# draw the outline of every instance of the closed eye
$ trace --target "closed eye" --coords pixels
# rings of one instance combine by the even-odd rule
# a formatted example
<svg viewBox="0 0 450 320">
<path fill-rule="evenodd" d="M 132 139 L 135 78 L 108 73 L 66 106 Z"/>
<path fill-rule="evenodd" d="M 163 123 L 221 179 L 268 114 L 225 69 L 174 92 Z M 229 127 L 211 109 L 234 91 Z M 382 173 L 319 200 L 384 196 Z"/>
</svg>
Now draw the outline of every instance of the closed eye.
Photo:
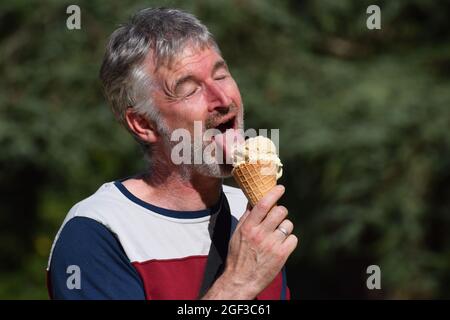
<svg viewBox="0 0 450 320">
<path fill-rule="evenodd" d="M 213 79 L 216 80 L 222 80 L 226 78 L 228 76 L 226 75 L 219 75 L 221 76 L 217 76 Z"/>
<path fill-rule="evenodd" d="M 192 96 L 193 95 L 198 91 L 199 87 L 197 85 L 197 87 L 186 95 L 185 96 L 186 98 Z"/>
</svg>

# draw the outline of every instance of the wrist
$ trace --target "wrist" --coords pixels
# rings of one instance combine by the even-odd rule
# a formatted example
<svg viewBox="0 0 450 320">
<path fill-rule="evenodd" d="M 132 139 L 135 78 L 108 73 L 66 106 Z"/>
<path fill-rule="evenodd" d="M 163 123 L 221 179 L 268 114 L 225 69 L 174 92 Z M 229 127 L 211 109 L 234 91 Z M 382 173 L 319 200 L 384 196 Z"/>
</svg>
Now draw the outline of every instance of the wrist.
<svg viewBox="0 0 450 320">
<path fill-rule="evenodd" d="M 235 277 L 231 274 L 224 272 L 214 283 L 202 299 L 209 300 L 252 300 L 256 297 L 259 292 L 253 288 L 253 286 L 246 283 L 240 281 Z"/>
</svg>

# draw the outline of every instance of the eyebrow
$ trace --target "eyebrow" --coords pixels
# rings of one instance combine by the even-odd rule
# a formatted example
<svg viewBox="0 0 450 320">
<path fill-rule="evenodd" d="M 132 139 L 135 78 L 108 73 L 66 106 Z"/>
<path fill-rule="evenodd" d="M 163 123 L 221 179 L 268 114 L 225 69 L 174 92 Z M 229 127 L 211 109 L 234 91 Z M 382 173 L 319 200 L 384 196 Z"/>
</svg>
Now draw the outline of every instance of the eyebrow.
<svg viewBox="0 0 450 320">
<path fill-rule="evenodd" d="M 212 74 L 213 74 L 218 70 L 222 68 L 226 69 L 227 71 L 228 69 L 227 65 L 225 61 L 226 60 L 221 60 L 217 61 L 214 65 L 214 66 L 212 70 Z"/>
<path fill-rule="evenodd" d="M 176 92 L 180 86 L 187 82 L 191 81 L 195 81 L 195 76 L 191 75 L 193 74 L 189 74 L 184 76 L 183 76 L 175 81 L 174 88 L 174 92 Z M 214 65 L 211 73 L 212 75 L 218 70 L 222 68 L 228 70 L 228 68 L 226 62 L 223 60 L 218 60 Z"/>
</svg>

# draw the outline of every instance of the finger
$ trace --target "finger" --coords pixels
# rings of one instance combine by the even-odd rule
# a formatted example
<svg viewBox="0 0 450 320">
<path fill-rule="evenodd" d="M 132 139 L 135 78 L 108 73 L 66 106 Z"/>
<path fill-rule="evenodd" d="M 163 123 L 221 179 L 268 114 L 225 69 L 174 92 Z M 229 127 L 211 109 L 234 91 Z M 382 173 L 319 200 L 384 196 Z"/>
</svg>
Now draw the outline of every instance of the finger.
<svg viewBox="0 0 450 320">
<path fill-rule="evenodd" d="M 274 232 L 279 239 L 283 241 L 285 241 L 290 234 L 292 233 L 294 226 L 292 222 L 290 220 L 286 219 L 274 230 Z"/>
<path fill-rule="evenodd" d="M 292 222 L 290 220 L 286 219 L 285 219 L 273 230 L 269 233 L 266 240 L 270 242 L 275 243 L 275 242 L 280 244 L 286 240 L 290 235 L 292 232 L 294 227 Z"/>
<path fill-rule="evenodd" d="M 279 262 L 284 265 L 289 257 L 297 246 L 298 242 L 298 238 L 293 234 L 291 234 L 287 237 L 286 237 L 284 241 L 275 240 L 273 239 L 280 236 L 273 233 L 272 232 L 271 238 L 266 241 L 276 241 L 276 243 L 272 242 L 272 247 L 273 245 L 276 249 L 276 253 L 277 251 L 276 258 L 280 258 Z M 281 232 L 277 232 L 280 233 L 281 235 Z"/>
<path fill-rule="evenodd" d="M 267 231 L 270 232 L 274 231 L 283 221 L 286 217 L 288 214 L 288 210 L 283 206 L 276 206 L 272 208 L 264 219 L 261 224 L 262 228 Z"/>
<path fill-rule="evenodd" d="M 281 250 L 283 250 L 289 256 L 294 250 L 297 247 L 298 243 L 298 238 L 294 234 L 290 234 L 286 239 L 286 240 L 282 242 L 282 245 Z"/>
<path fill-rule="evenodd" d="M 268 192 L 255 206 L 252 210 L 247 219 L 248 223 L 255 225 L 260 224 L 267 214 L 280 198 L 284 194 L 285 190 L 284 186 L 280 185 L 277 185 Z"/>
</svg>

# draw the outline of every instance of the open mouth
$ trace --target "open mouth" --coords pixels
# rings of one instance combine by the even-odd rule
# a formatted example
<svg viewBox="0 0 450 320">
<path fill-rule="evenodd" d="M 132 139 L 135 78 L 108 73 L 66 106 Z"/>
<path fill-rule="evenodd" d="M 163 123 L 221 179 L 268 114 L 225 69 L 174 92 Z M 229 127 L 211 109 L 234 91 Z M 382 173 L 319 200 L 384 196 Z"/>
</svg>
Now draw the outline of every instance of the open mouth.
<svg viewBox="0 0 450 320">
<path fill-rule="evenodd" d="M 235 116 L 233 117 L 227 121 L 223 123 L 222 123 L 215 127 L 215 129 L 219 130 L 221 133 L 225 133 L 227 129 L 234 129 L 235 127 L 235 122 L 236 118 Z"/>
</svg>

